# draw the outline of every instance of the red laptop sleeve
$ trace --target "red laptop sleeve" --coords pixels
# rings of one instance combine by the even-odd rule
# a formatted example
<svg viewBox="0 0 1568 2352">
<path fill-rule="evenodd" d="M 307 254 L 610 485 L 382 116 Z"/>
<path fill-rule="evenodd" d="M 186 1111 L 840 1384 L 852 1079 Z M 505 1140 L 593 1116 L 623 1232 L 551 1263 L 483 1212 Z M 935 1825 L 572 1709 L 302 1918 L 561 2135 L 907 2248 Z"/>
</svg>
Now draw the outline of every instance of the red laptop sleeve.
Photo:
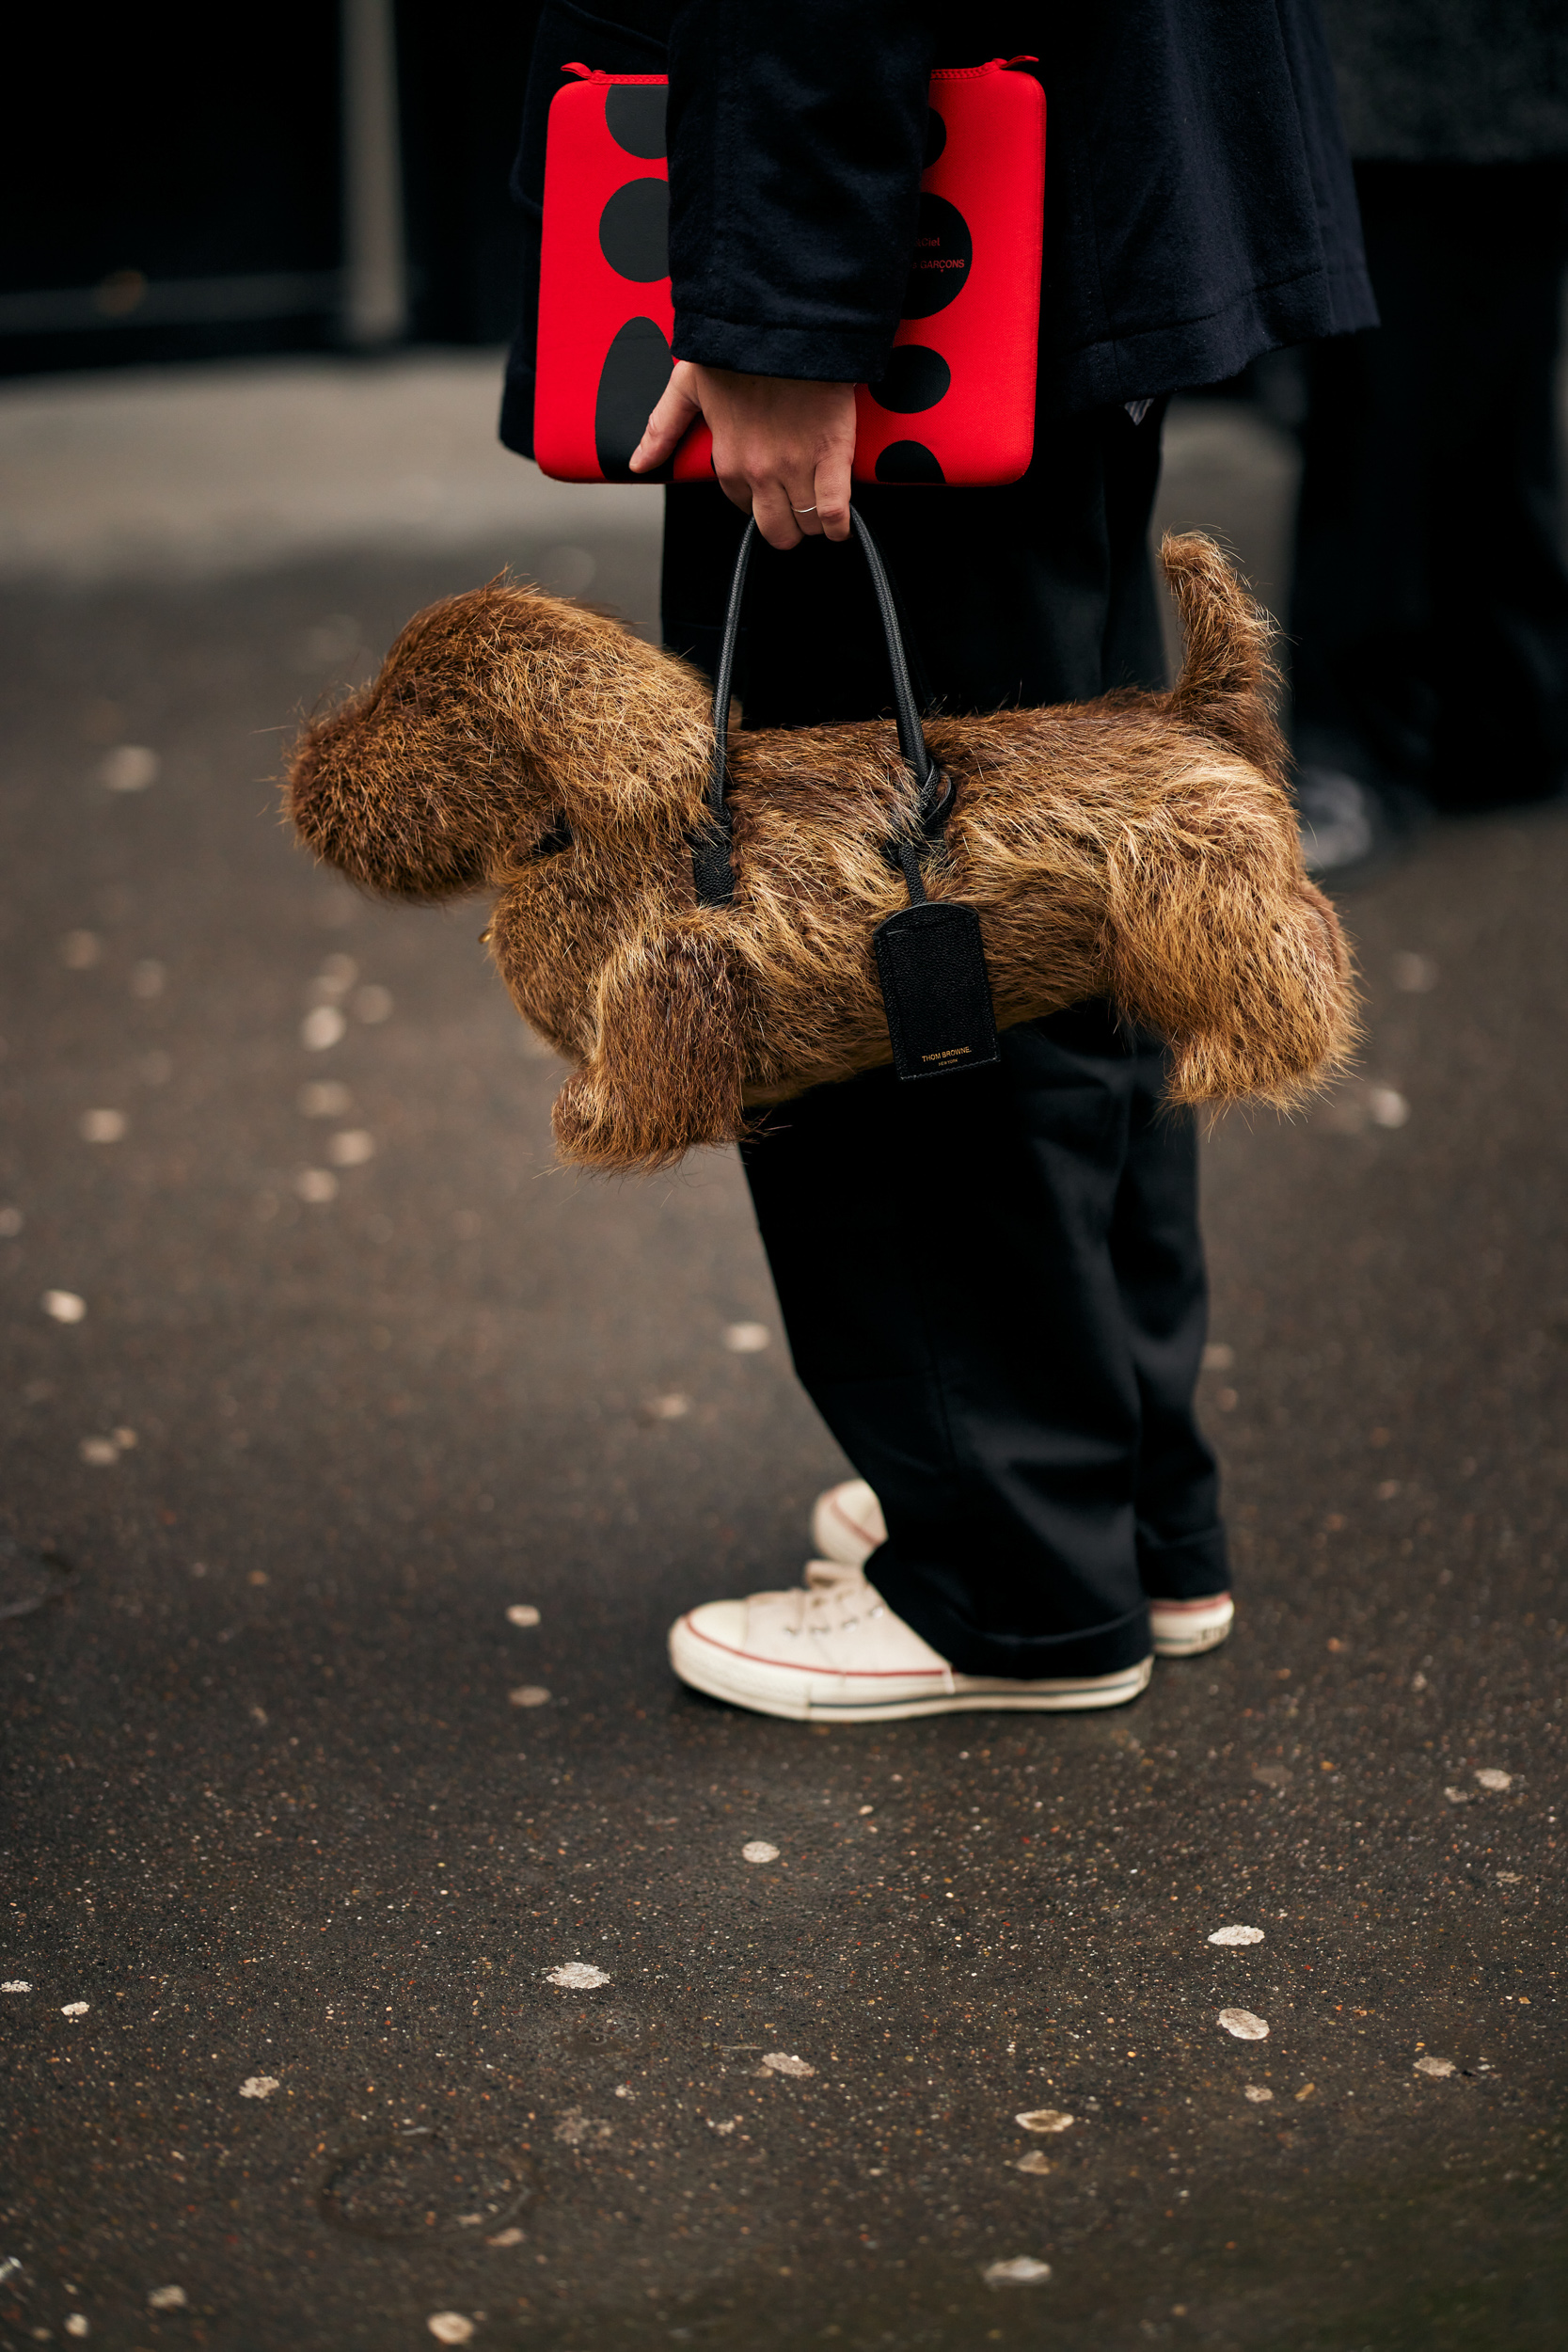
<svg viewBox="0 0 1568 2352">
<path fill-rule="evenodd" d="M 877 387 L 859 387 L 855 478 L 869 481 L 983 486 L 1018 480 L 1032 456 L 1044 200 L 1045 95 L 1037 79 L 999 59 L 984 67 L 934 72 L 915 253 L 889 367 Z M 546 475 L 572 481 L 632 481 L 627 461 L 672 370 L 664 77 L 614 76 L 577 66 L 551 105 L 546 149 L 534 432 L 536 458 Z M 705 426 L 688 434 L 664 479 L 709 478 L 712 447 Z"/>
</svg>

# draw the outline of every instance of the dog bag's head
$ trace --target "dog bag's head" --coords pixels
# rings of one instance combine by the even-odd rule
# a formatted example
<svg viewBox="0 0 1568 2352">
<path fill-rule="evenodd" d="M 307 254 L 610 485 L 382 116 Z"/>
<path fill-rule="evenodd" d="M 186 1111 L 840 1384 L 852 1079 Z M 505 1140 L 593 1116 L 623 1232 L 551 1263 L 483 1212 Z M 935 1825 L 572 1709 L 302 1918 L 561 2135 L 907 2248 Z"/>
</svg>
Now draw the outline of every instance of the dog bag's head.
<svg viewBox="0 0 1568 2352">
<path fill-rule="evenodd" d="M 656 1139 L 687 1127 L 689 1141 L 724 1139 L 739 1127 L 744 1027 L 722 920 L 696 909 L 689 843 L 701 816 L 712 739 L 705 687 L 694 672 L 593 610 L 501 581 L 428 608 L 404 628 L 375 681 L 305 728 L 289 766 L 285 808 L 303 842 L 356 883 L 376 895 L 430 902 L 489 885 L 499 890 L 489 933 L 494 957 L 521 1012 L 578 1068 L 557 1104 L 556 1132 L 563 1155 L 610 1168 L 675 1156 Z"/>
<path fill-rule="evenodd" d="M 287 785 L 287 811 L 302 839 L 325 860 L 374 894 L 432 901 L 499 881 L 508 868 L 567 836 L 586 839 L 630 818 L 642 826 L 663 811 L 677 826 L 690 823 L 710 742 L 704 688 L 693 672 L 640 641 L 609 615 L 502 580 L 429 607 L 406 625 L 373 682 L 306 727 L 293 752 Z"/>
</svg>

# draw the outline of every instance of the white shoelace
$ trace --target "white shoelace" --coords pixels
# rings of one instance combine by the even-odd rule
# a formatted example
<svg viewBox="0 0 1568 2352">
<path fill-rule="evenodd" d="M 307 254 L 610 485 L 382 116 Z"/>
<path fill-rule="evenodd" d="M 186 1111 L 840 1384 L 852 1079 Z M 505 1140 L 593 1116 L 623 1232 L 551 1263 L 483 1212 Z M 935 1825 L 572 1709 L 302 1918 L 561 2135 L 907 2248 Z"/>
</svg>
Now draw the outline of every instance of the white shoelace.
<svg viewBox="0 0 1568 2352">
<path fill-rule="evenodd" d="M 883 1606 L 859 1567 L 814 1560 L 807 1566 L 803 1584 L 786 1592 L 756 1596 L 757 1599 L 790 1604 L 784 1629 L 793 1634 L 837 1631 L 858 1623 L 863 1616 L 873 1614 Z"/>
</svg>

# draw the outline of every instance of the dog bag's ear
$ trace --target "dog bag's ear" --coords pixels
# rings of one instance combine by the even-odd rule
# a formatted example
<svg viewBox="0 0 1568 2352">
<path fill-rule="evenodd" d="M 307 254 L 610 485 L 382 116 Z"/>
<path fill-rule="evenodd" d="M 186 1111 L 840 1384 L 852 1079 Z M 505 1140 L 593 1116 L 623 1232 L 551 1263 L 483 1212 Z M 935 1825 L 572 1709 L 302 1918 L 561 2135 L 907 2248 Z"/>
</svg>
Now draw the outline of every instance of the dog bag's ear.
<svg viewBox="0 0 1568 2352">
<path fill-rule="evenodd" d="M 755 1025 L 751 991 L 741 963 L 707 914 L 699 914 L 639 935 L 622 948 L 599 977 L 594 1050 L 558 1095 L 552 1116 L 561 1157 L 606 1171 L 654 1168 L 676 1162 L 689 1148 L 734 1142 L 744 1125 L 743 1091 L 748 1048 Z"/>
</svg>

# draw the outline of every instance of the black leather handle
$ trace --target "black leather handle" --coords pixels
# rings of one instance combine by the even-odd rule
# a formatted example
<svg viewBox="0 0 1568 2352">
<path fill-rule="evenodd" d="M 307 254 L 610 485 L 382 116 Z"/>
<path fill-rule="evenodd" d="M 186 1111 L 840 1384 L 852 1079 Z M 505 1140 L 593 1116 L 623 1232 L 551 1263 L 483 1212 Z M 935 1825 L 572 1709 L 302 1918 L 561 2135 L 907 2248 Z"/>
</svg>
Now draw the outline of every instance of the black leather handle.
<svg viewBox="0 0 1568 2352">
<path fill-rule="evenodd" d="M 708 822 L 693 845 L 693 868 L 699 902 L 706 906 L 731 903 L 736 882 L 730 853 L 730 818 L 725 798 L 728 781 L 727 731 L 735 658 L 751 555 L 759 532 L 752 518 L 743 534 L 736 557 L 715 677 L 713 718 L 714 747 L 706 797 Z M 900 753 L 920 787 L 919 822 L 928 832 L 945 814 L 949 788 L 924 737 L 891 585 L 872 532 L 858 510 L 850 507 L 851 523 L 869 569 L 887 650 Z M 911 897 L 923 897 L 913 850 L 895 843 L 892 853 L 910 880 Z"/>
</svg>

